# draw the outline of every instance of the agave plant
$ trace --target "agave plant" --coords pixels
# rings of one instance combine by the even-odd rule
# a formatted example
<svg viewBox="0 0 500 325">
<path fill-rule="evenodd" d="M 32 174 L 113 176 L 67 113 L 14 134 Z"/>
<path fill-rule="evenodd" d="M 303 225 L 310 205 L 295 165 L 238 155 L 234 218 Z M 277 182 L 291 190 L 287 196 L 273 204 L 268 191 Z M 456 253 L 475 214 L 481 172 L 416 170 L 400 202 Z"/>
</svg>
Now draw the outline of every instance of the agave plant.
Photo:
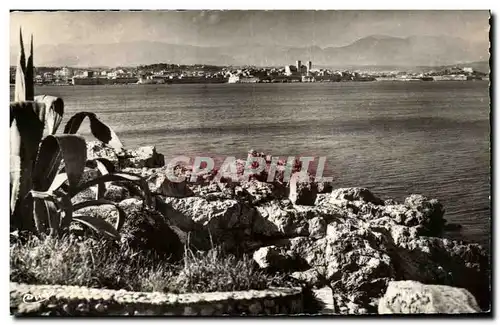
<svg viewBox="0 0 500 325">
<path fill-rule="evenodd" d="M 87 162 L 86 142 L 81 136 L 75 135 L 85 118 L 89 119 L 92 134 L 99 140 L 118 151 L 123 150 L 122 144 L 112 129 L 98 119 L 94 113 L 86 112 L 78 113 L 71 117 L 65 126 L 63 134 L 56 134 L 64 113 L 64 102 L 59 98 L 52 96 L 34 96 L 33 61 L 33 43 L 31 39 L 30 57 L 26 66 L 21 33 L 20 40 L 21 44 L 20 57 L 17 68 L 15 90 L 15 102 L 10 104 L 10 127 L 11 137 L 10 160 L 11 224 L 16 228 L 55 236 L 67 230 L 71 222 L 78 222 L 112 238 L 119 238 L 119 231 L 124 222 L 125 214 L 117 204 L 103 198 L 105 183 L 113 181 L 130 181 L 140 186 L 145 194 L 146 204 L 152 204 L 149 188 L 142 178 L 134 174 L 110 172 L 109 163 L 102 159 L 91 162 L 99 168 L 101 176 L 83 183 L 81 179 Z M 114 226 L 99 218 L 79 214 L 75 213 L 87 206 L 110 205 L 118 209 L 118 219 Z M 78 193 L 94 185 L 98 186 L 97 199 L 73 204 L 71 200 Z"/>
</svg>

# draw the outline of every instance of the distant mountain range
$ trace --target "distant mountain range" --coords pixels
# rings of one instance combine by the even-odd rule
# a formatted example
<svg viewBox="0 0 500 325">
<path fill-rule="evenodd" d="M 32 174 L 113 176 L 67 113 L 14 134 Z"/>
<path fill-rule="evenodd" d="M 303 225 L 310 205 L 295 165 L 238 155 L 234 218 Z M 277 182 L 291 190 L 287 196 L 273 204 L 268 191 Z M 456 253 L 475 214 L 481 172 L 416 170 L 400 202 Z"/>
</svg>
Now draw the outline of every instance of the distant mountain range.
<svg viewBox="0 0 500 325">
<path fill-rule="evenodd" d="M 82 67 L 105 66 L 111 67 L 122 66 L 134 66 L 144 64 L 161 63 L 231 65 L 282 66 L 293 63 L 297 60 L 307 61 L 311 60 L 315 66 L 341 67 L 352 66 L 435 66 L 489 60 L 489 44 L 470 42 L 465 39 L 440 36 L 415 36 L 401 38 L 378 35 L 373 35 L 358 40 L 346 46 L 338 47 L 295 47 L 252 45 L 253 44 L 221 47 L 204 47 L 144 41 L 106 44 L 74 45 L 70 44 L 52 45 L 42 45 L 35 48 L 35 66 L 65 66 Z M 17 48 L 11 48 L 11 64 L 15 65 L 17 54 Z"/>
</svg>

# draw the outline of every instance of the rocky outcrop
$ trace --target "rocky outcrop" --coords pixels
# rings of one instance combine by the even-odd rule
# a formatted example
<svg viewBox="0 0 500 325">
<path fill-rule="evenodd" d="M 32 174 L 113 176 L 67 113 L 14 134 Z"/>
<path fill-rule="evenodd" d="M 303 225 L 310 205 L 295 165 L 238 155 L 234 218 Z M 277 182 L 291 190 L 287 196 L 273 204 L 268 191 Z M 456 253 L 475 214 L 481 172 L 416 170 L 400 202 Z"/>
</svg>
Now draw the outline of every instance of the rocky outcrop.
<svg viewBox="0 0 500 325">
<path fill-rule="evenodd" d="M 87 141 L 87 159 L 91 159 L 104 158 L 113 164 L 115 168 L 120 169 L 129 167 L 132 168 L 153 168 L 165 166 L 164 156 L 156 151 L 155 146 L 148 146 L 142 147 L 132 150 L 125 150 L 117 152 L 112 148 L 99 141 Z"/>
<path fill-rule="evenodd" d="M 154 170 L 151 174 L 146 176 L 145 178 L 148 183 L 149 188 L 151 193 L 163 195 L 171 197 L 185 197 L 192 196 L 193 192 L 188 186 L 186 180 L 179 182 L 172 182 L 168 176 L 168 172 L 166 167 L 162 167 Z"/>
<path fill-rule="evenodd" d="M 366 188 L 340 188 L 333 191 L 332 192 L 329 199 L 333 200 L 356 201 L 354 202 L 360 201 L 366 203 L 371 203 L 375 205 L 382 205 L 385 203 L 381 199 L 377 197 Z"/>
<path fill-rule="evenodd" d="M 299 263 L 300 263 L 295 255 L 289 251 L 285 251 L 279 247 L 273 246 L 269 246 L 267 247 L 263 247 L 254 252 L 253 258 L 260 267 L 269 271 L 274 271 L 278 270 L 281 271 L 294 269 L 298 268 Z"/>
<path fill-rule="evenodd" d="M 86 141 L 87 149 L 87 160 L 91 160 L 99 158 L 103 158 L 107 160 L 112 163 L 115 168 L 120 168 L 120 165 L 118 155 L 113 148 L 110 147 L 99 141 Z"/>
<path fill-rule="evenodd" d="M 420 195 L 409 195 L 403 203 L 379 198 L 366 188 L 342 188 L 331 190 L 328 184 L 311 185 L 306 174 L 304 178 L 293 180 L 288 185 L 280 180 L 285 170 L 282 161 L 273 182 L 266 182 L 268 174 L 253 175 L 249 180 L 235 182 L 227 179 L 216 180 L 212 172 L 197 177 L 195 182 L 186 181 L 173 184 L 167 179 L 165 167 L 151 168 L 129 167 L 123 170 L 136 173 L 146 178 L 151 191 L 156 195 L 156 211 L 172 230 L 176 228 L 180 242 L 189 233 L 190 244 L 205 250 L 217 244 L 230 251 L 253 256 L 255 261 L 263 270 L 284 272 L 314 287 L 330 287 L 335 300 L 336 310 L 341 313 L 376 313 L 382 296 L 392 281 L 412 280 L 431 285 L 444 285 L 466 289 L 473 295 L 483 310 L 488 309 L 490 304 L 489 261 L 485 251 L 478 245 L 455 241 L 440 237 L 446 225 L 443 207 L 439 201 Z M 155 222 L 148 219 L 136 228 L 149 230 L 136 232 L 139 236 L 150 236 L 147 232 L 162 234 L 165 241 L 168 230 L 157 232 Z M 190 168 L 180 168 L 179 173 L 190 180 Z M 267 165 L 271 160 L 267 155 L 250 152 L 251 157 L 264 157 Z M 238 162 L 239 177 L 243 175 L 244 162 Z M 300 164 L 296 163 L 292 171 L 297 176 Z M 141 220 L 137 210 L 131 220 Z"/>
<path fill-rule="evenodd" d="M 395 281 L 389 283 L 386 293 L 379 301 L 378 310 L 379 314 L 432 314 L 436 313 L 443 314 L 454 314 L 477 313 L 481 311 L 473 295 L 465 289 L 452 287 L 443 285 L 427 285 L 414 281 Z"/>
<path fill-rule="evenodd" d="M 140 147 L 134 150 L 128 150 L 123 153 L 120 157 L 121 163 L 122 168 L 130 167 L 135 168 L 152 168 L 161 167 L 165 165 L 165 160 L 163 155 L 158 153 L 154 146 L 143 146 L 145 147 Z"/>
<path fill-rule="evenodd" d="M 290 189 L 289 198 L 293 204 L 300 205 L 314 205 L 317 197 L 318 191 L 317 185 L 309 174 L 305 173 L 296 173 L 292 175 L 290 182 Z"/>
</svg>

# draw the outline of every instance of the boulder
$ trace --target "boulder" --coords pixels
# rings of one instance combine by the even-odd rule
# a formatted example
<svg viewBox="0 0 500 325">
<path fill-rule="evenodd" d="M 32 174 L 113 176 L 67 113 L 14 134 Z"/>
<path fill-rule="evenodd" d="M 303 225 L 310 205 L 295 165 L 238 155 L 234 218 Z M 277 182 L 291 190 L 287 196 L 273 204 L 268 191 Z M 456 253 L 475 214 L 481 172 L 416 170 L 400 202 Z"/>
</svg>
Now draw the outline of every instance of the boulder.
<svg viewBox="0 0 500 325">
<path fill-rule="evenodd" d="M 128 150 L 119 156 L 122 169 L 123 168 L 129 167 L 136 168 L 150 168 L 163 167 L 165 164 L 165 160 L 163 155 L 158 153 L 154 146 L 145 146 L 132 150 Z"/>
<path fill-rule="evenodd" d="M 240 195 L 240 197 L 248 198 L 252 204 L 259 204 L 267 202 L 275 198 L 275 187 L 272 183 L 267 183 L 256 180 L 250 180 L 241 184 L 241 191 L 240 188 L 238 192 Z"/>
<path fill-rule="evenodd" d="M 120 167 L 119 157 L 118 156 L 114 149 L 106 145 L 100 141 L 86 141 L 87 149 L 87 159 L 89 160 L 99 158 L 104 158 L 111 162 L 116 169 L 119 169 Z"/>
<path fill-rule="evenodd" d="M 333 190 L 333 186 L 331 182 L 327 182 L 322 181 L 318 182 L 317 183 L 318 193 L 324 194 L 325 193 L 331 193 Z"/>
<path fill-rule="evenodd" d="M 342 188 L 336 189 L 331 192 L 331 199 L 334 200 L 360 201 L 364 201 L 366 203 L 371 203 L 375 205 L 383 205 L 384 201 L 377 197 L 367 189 L 365 188 L 354 187 L 356 188 Z"/>
<path fill-rule="evenodd" d="M 215 181 L 211 181 L 204 184 L 198 184 L 188 185 L 193 194 L 197 196 L 205 199 L 208 201 L 224 200 L 231 199 L 236 199 L 239 195 L 235 194 L 235 189 L 236 185 L 230 182 L 228 183 L 224 183 Z"/>
<path fill-rule="evenodd" d="M 316 238 L 316 239 L 323 238 L 326 234 L 327 225 L 325 219 L 319 215 L 308 220 L 309 237 Z"/>
<path fill-rule="evenodd" d="M 328 241 L 326 238 L 323 238 L 318 240 L 308 237 L 296 237 L 283 241 L 278 244 L 284 245 L 292 252 L 302 260 L 306 262 L 308 266 L 312 267 L 319 271 L 324 275 L 326 271 L 325 266 L 327 265 L 327 261 L 325 259 L 325 253 Z"/>
<path fill-rule="evenodd" d="M 256 206 L 254 208 L 256 212 L 254 220 L 252 224 L 252 229 L 255 234 L 268 237 L 279 236 L 284 237 L 307 236 L 309 235 L 309 224 L 308 219 L 310 219 L 321 214 L 320 210 L 313 207 L 305 206 L 293 206 L 289 200 L 274 200 L 264 204 Z"/>
<path fill-rule="evenodd" d="M 200 197 L 190 197 L 184 198 L 162 197 L 159 201 L 159 209 L 166 215 L 178 226 L 185 231 L 193 231 L 202 228 L 211 232 L 212 235 L 217 236 L 225 232 L 235 229 L 250 229 L 253 221 L 254 210 L 249 206 L 232 199 L 211 201 Z"/>
<path fill-rule="evenodd" d="M 340 293 L 346 295 L 351 302 L 362 305 L 373 310 L 374 306 L 370 306 L 372 298 L 382 295 L 389 280 L 393 280 L 396 276 L 392 259 L 389 251 L 387 251 L 383 244 L 384 239 L 379 235 L 367 229 L 348 230 L 346 227 L 340 226 L 329 228 L 324 255 L 326 267 L 326 272 L 325 277 L 330 281 L 331 286 L 335 293 Z"/>
<path fill-rule="evenodd" d="M 194 195 L 193 191 L 189 188 L 186 180 L 179 182 L 174 182 L 169 179 L 166 168 L 157 168 L 151 175 L 147 176 L 146 180 L 151 193 L 163 195 L 169 197 L 180 197 L 178 198 L 186 197 Z"/>
<path fill-rule="evenodd" d="M 417 195 L 413 194 L 405 199 L 404 205 L 416 212 L 406 215 L 405 225 L 409 226 L 422 225 L 429 235 L 440 235 L 446 222 L 444 218 L 445 209 L 439 201 L 435 199 L 429 199 L 422 195 Z"/>
<path fill-rule="evenodd" d="M 323 276 L 324 272 L 319 268 L 311 268 L 304 271 L 296 271 L 291 273 L 290 275 L 292 278 L 313 288 L 320 288 L 324 286 L 326 281 Z M 331 290 L 332 289 L 328 288 L 328 289 L 331 297 Z"/>
<path fill-rule="evenodd" d="M 448 285 L 467 289 L 475 296 L 481 308 L 485 310 L 490 309 L 491 298 L 490 279 L 489 275 L 490 271 L 488 257 L 485 251 L 480 245 L 464 243 L 441 238 L 417 236 L 401 239 L 393 254 L 395 267 L 399 279 L 419 281 L 423 283 Z"/>
<path fill-rule="evenodd" d="M 317 184 L 313 181 L 309 174 L 303 172 L 293 173 L 290 180 L 290 187 L 289 198 L 292 203 L 298 205 L 307 205 L 314 206 L 318 192 Z"/>
<path fill-rule="evenodd" d="M 431 314 L 435 313 L 442 314 L 455 314 L 476 313 L 481 312 L 473 295 L 465 289 L 441 285 L 428 285 L 420 283 L 416 281 L 394 281 L 389 283 L 387 290 L 383 297 L 379 300 L 378 309 L 379 314 Z"/>
<path fill-rule="evenodd" d="M 254 252 L 253 257 L 254 261 L 258 264 L 260 268 L 265 269 L 269 271 L 288 271 L 293 270 L 298 268 L 299 264 L 296 257 L 292 254 L 284 249 L 280 247 L 272 246 L 263 247 Z"/>
</svg>

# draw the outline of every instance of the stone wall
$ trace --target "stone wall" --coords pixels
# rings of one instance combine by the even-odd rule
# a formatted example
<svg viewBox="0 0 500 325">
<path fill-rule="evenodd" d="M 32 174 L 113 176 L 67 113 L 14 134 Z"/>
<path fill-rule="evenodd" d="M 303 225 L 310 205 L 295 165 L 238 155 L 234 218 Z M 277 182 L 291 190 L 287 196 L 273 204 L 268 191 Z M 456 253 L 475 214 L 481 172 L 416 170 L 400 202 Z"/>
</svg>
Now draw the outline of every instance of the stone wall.
<svg viewBox="0 0 500 325">
<path fill-rule="evenodd" d="M 17 316 L 32 315 L 63 316 L 106 316 L 110 315 L 135 316 L 153 315 L 170 316 L 252 315 L 300 314 L 304 311 L 303 292 L 301 288 L 272 288 L 265 290 L 254 290 L 234 292 L 195 293 L 189 294 L 167 294 L 156 292 L 133 292 L 122 290 L 111 290 L 72 286 L 50 285 L 33 285 L 10 283 L 10 305 L 11 313 Z"/>
</svg>

